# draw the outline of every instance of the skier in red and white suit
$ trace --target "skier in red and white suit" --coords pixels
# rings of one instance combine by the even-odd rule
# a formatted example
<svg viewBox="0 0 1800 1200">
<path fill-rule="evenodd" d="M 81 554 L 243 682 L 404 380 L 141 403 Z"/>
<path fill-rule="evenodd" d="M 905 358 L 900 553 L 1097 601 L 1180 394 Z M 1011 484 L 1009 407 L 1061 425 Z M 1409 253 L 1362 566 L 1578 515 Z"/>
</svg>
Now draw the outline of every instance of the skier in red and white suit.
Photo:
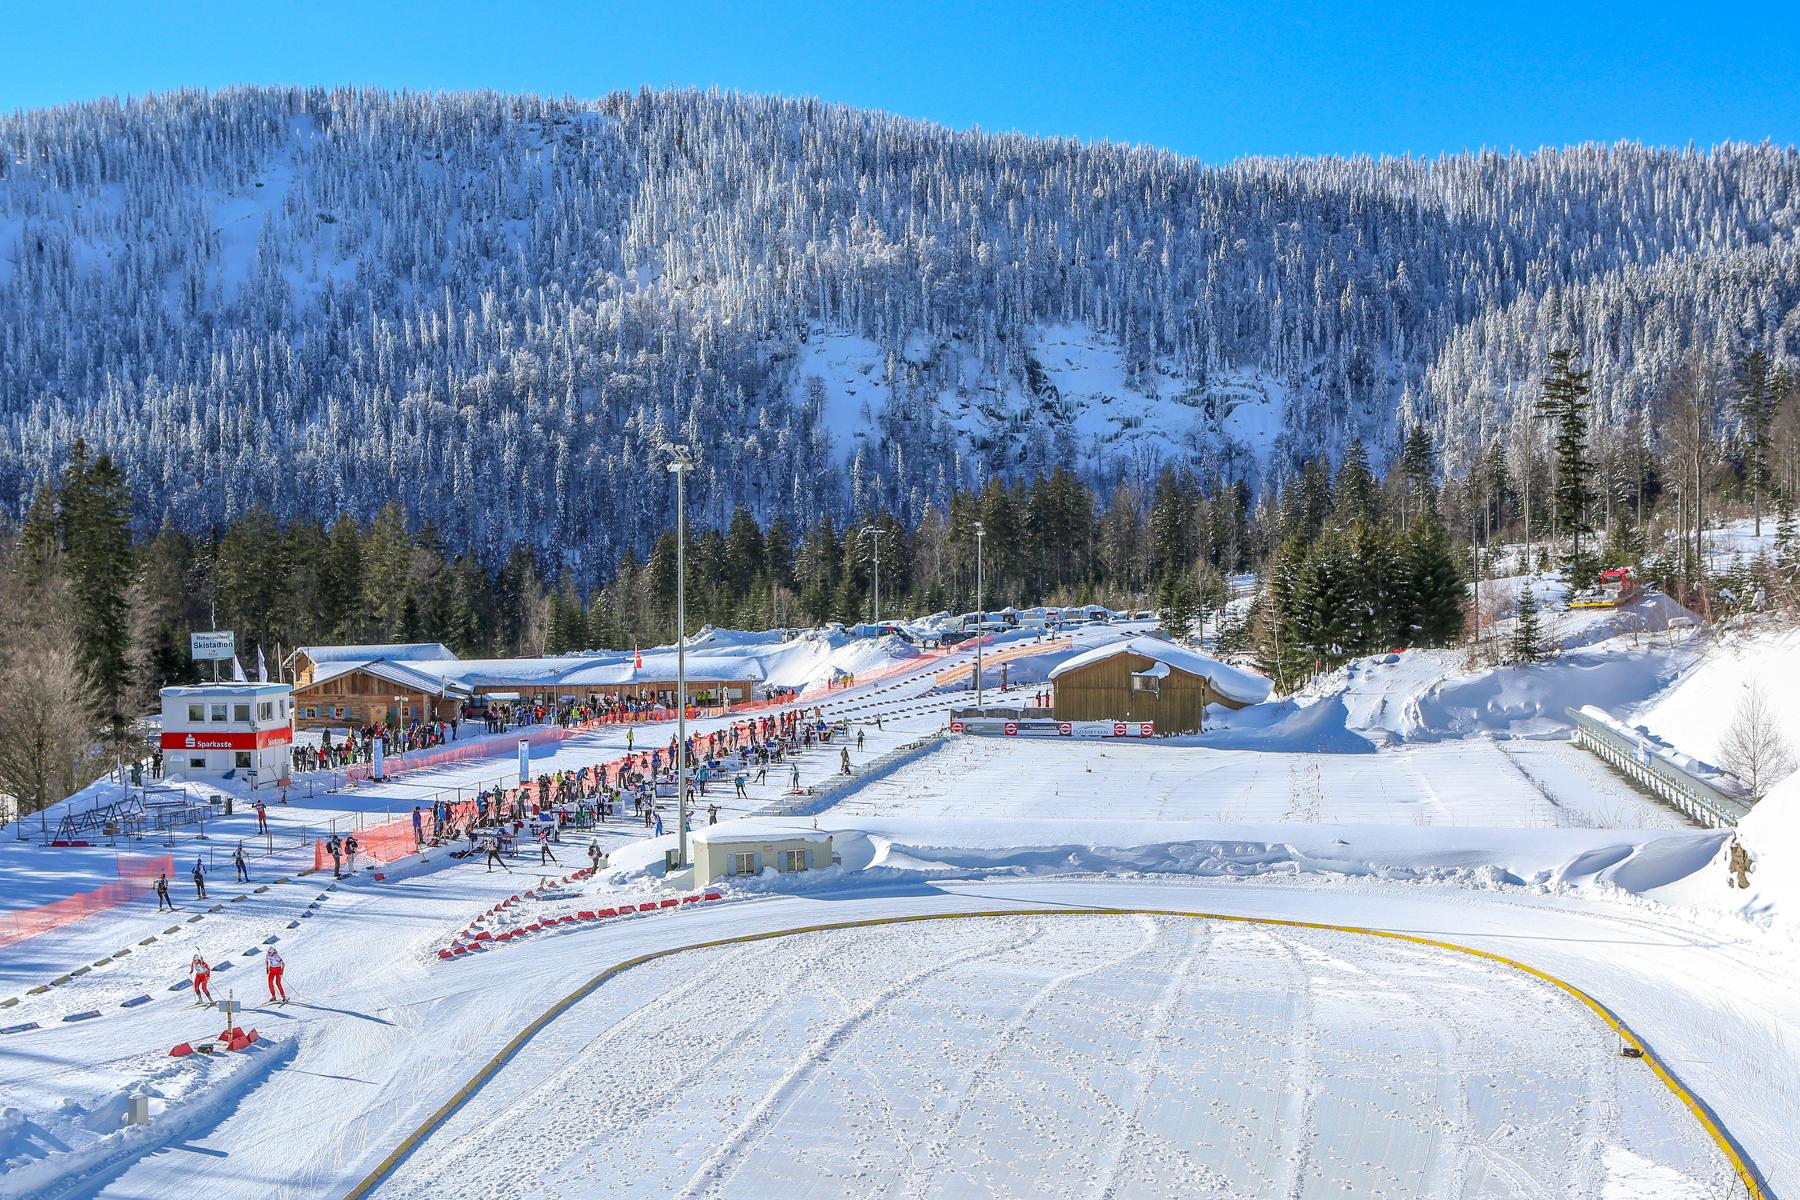
<svg viewBox="0 0 1800 1200">
<path fill-rule="evenodd" d="M 210 994 L 209 983 L 211 968 L 201 955 L 196 953 L 190 962 L 190 973 L 197 1004 L 211 1005 L 214 1001 Z"/>
<path fill-rule="evenodd" d="M 285 967 L 285 961 L 277 950 L 270 948 L 265 957 L 265 963 L 270 1002 L 276 1001 L 279 995 L 279 1001 L 284 1004 L 288 1001 L 282 977 Z"/>
</svg>

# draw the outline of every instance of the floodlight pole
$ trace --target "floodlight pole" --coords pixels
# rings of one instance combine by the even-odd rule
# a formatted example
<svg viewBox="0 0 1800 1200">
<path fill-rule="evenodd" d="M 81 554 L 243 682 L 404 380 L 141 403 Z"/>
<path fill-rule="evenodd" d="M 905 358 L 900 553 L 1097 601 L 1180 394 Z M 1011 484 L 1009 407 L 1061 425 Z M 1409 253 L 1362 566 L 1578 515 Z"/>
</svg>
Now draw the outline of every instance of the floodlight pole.
<svg viewBox="0 0 1800 1200">
<path fill-rule="evenodd" d="M 685 869 L 689 864 L 688 812 L 689 808 L 686 733 L 686 715 L 687 699 L 685 661 L 685 477 L 693 468 L 687 447 L 664 444 L 662 449 L 672 457 L 668 470 L 675 475 L 677 498 L 677 633 L 678 733 L 676 754 L 678 791 L 678 867 Z"/>
<path fill-rule="evenodd" d="M 880 625 L 879 551 L 883 530 L 876 526 L 870 526 L 861 530 L 860 539 L 867 539 L 871 548 L 873 568 L 873 624 Z"/>
<path fill-rule="evenodd" d="M 985 536 L 984 524 L 978 520 L 974 525 L 977 551 L 977 608 L 978 624 L 976 632 L 976 682 L 978 714 L 985 714 L 985 707 L 983 697 L 982 654 L 982 643 L 985 632 L 985 612 L 983 605 L 982 549 Z"/>
</svg>

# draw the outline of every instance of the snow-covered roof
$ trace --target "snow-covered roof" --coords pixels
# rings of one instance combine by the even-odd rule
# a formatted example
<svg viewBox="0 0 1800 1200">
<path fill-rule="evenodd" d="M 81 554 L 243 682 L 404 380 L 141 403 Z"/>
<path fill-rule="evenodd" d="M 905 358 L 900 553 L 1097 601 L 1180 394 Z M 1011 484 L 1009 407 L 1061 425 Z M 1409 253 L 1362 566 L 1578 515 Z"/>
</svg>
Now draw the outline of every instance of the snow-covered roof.
<svg viewBox="0 0 1800 1200">
<path fill-rule="evenodd" d="M 461 684 L 464 688 L 512 686 L 574 688 L 604 688 L 646 683 L 665 684 L 677 678 L 676 654 L 671 650 L 659 650 L 642 654 L 642 668 L 637 665 L 637 655 L 627 651 L 506 659 L 426 661 L 408 663 L 417 671 Z M 690 682 L 762 681 L 765 676 L 763 664 L 756 657 L 697 653 L 690 650 L 687 656 L 687 675 Z"/>
<path fill-rule="evenodd" d="M 770 820 L 740 819 L 694 829 L 689 833 L 692 841 L 715 845 L 742 844 L 758 844 L 776 841 L 801 841 L 811 844 L 828 844 L 832 838 L 832 831 L 814 829 L 807 826 L 786 824 Z"/>
<path fill-rule="evenodd" d="M 216 683 L 205 683 L 193 685 L 173 685 L 160 689 L 159 695 L 168 698 L 193 697 L 207 697 L 223 699 L 235 696 L 286 694 L 292 690 L 288 684 L 276 682 L 241 681 L 221 681 Z"/>
<path fill-rule="evenodd" d="M 296 649 L 293 654 L 303 654 L 315 664 L 331 662 L 364 661 L 376 659 L 399 660 L 456 660 L 456 654 L 440 642 L 424 643 L 348 645 L 336 646 L 304 646 Z"/>
<path fill-rule="evenodd" d="M 355 661 L 330 661 L 319 665 L 315 668 L 310 686 L 315 686 L 359 670 L 404 687 L 416 689 L 431 695 L 466 695 L 469 689 L 458 681 L 429 674 L 405 663 L 390 661 L 379 658 Z"/>
<path fill-rule="evenodd" d="M 1261 676 L 1236 668 L 1176 643 L 1148 637 L 1135 637 L 1102 645 L 1064 660 L 1048 673 L 1051 679 L 1122 653 L 1132 653 L 1206 680 L 1214 692 L 1238 704 L 1257 704 L 1267 699 L 1273 689 L 1270 681 Z"/>
<path fill-rule="evenodd" d="M 635 658 L 628 656 L 610 662 L 602 661 L 575 669 L 563 677 L 561 682 L 573 686 L 613 686 L 647 682 L 664 683 L 676 678 L 676 657 L 672 652 L 644 656 L 642 668 L 637 667 Z M 687 657 L 686 674 L 690 682 L 760 682 L 766 677 L 762 662 L 752 657 L 724 657 L 713 655 L 697 655 L 690 652 Z"/>
</svg>

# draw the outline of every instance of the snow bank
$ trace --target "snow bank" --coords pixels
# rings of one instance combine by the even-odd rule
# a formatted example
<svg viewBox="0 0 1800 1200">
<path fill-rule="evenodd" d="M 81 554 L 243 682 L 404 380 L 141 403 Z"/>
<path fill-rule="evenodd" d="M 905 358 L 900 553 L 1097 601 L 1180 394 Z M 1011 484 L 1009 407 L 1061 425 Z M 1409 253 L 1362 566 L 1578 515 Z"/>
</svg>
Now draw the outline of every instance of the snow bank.
<svg viewBox="0 0 1800 1200">
<path fill-rule="evenodd" d="M 1768 924 L 1800 925 L 1800 773 L 1776 785 L 1739 823 L 1738 830 L 1743 846 L 1751 853 L 1754 863 L 1748 892 L 1734 892 L 1743 914 Z M 1716 864 L 1718 879 L 1726 878 L 1726 859 L 1722 851 Z"/>
<path fill-rule="evenodd" d="M 135 1158 L 160 1145 L 184 1139 L 229 1112 L 240 1095 L 292 1056 L 293 1042 L 262 1039 L 242 1051 L 172 1058 L 165 1049 L 141 1053 L 94 1068 L 64 1070 L 26 1084 L 26 1107 L 9 1106 L 0 1111 L 0 1200 L 16 1200 L 45 1195 L 53 1188 Z M 149 1099 L 150 1121 L 145 1125 L 127 1125 L 130 1100 L 140 1095 Z"/>
<path fill-rule="evenodd" d="M 1686 667 L 1676 682 L 1631 714 L 1631 719 L 1691 755 L 1717 763 L 1741 698 L 1753 687 L 1760 687 L 1773 711 L 1786 716 L 1784 724 L 1789 731 L 1800 731 L 1800 630 L 1778 627 L 1766 622 L 1756 622 L 1726 630 Z"/>
<path fill-rule="evenodd" d="M 1507 738 L 1559 738 L 1572 728 L 1566 709 L 1591 704 L 1616 712 L 1631 708 L 1666 688 L 1693 659 L 1685 645 L 1630 646 L 1615 639 L 1604 644 L 1572 651 L 1541 663 L 1468 670 L 1464 650 L 1416 650 L 1359 659 L 1313 682 L 1299 697 L 1342 698 L 1348 727 L 1378 744 L 1426 742 L 1484 736 Z"/>
<path fill-rule="evenodd" d="M 722 882 L 729 891 L 799 893 L 998 876 L 1111 875 L 1250 879 L 1312 876 L 1448 884 L 1479 889 L 1507 885 L 1551 890 L 1600 887 L 1641 895 L 1658 892 L 1707 869 L 1728 836 L 1720 832 L 1664 833 L 1572 829 L 1516 830 L 1350 825 L 1236 825 L 1202 822 L 1115 821 L 1099 828 L 1092 822 L 1055 820 L 974 821 L 890 819 L 874 822 L 826 815 L 817 824 L 832 835 L 838 868 Z"/>
</svg>

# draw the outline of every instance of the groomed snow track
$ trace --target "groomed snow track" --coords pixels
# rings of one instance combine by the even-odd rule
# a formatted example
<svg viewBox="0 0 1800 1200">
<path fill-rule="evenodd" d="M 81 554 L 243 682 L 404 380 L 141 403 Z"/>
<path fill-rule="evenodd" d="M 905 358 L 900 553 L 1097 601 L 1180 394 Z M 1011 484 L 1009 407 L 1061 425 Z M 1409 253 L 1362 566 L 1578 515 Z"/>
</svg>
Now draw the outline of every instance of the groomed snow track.
<svg viewBox="0 0 1800 1200">
<path fill-rule="evenodd" d="M 478 1093 L 519 1057 L 533 1039 L 607 983 L 636 968 L 676 957 L 815 934 L 842 935 L 845 931 L 970 920 L 991 922 L 1031 917 L 1098 918 L 1134 918 L 1147 928 L 1154 922 L 1197 922 L 1200 939 L 1242 937 L 1231 930 L 1289 931 L 1377 939 L 1386 945 L 1461 956 L 1514 972 L 1561 993 L 1596 1017 L 1619 1041 L 1620 1048 L 1630 1056 L 1622 1070 L 1636 1069 L 1635 1059 L 1696 1120 L 1699 1131 L 1725 1161 L 1719 1168 L 1720 1178 L 1734 1177 L 1742 1189 L 1729 1192 L 1761 1200 L 1772 1195 L 1759 1172 L 1713 1110 L 1675 1075 L 1644 1038 L 1630 1028 L 1611 1008 L 1580 988 L 1547 971 L 1493 951 L 1415 932 L 1309 920 L 1153 907 L 1070 906 L 989 908 L 883 916 L 794 926 L 671 946 L 628 958 L 605 969 L 562 998 L 524 1028 L 370 1172 L 347 1196 L 352 1200 L 378 1193 L 408 1195 L 434 1193 L 446 1182 L 433 1174 L 447 1169 L 450 1181 L 460 1178 L 454 1165 L 467 1161 L 455 1152 L 434 1156 L 420 1179 L 412 1179 L 403 1169 L 413 1152 L 452 1121 Z M 987 948 L 981 946 L 927 962 L 922 968 L 882 984 L 879 994 L 852 1005 L 847 1015 L 827 1024 L 817 1043 L 780 1077 L 764 1099 L 752 1106 L 694 1170 L 680 1194 L 697 1196 L 717 1195 L 742 1164 L 744 1152 L 759 1145 L 775 1121 L 777 1113 L 792 1100 L 822 1054 L 834 1050 L 883 1007 L 922 980 L 942 975 L 955 976 L 966 963 L 978 961 Z M 1538 1194 L 1527 1168 L 1508 1153 L 1509 1147 L 1494 1144 L 1504 1134 L 1517 1134 L 1502 1121 L 1495 1136 L 1464 1148 L 1449 1171 L 1457 1178 L 1438 1182 L 1456 1185 L 1456 1194 L 1464 1194 L 1462 1172 L 1472 1169 L 1500 1182 L 1510 1194 Z M 1118 1125 L 1115 1145 L 1097 1147 L 1096 1195 L 1112 1195 L 1118 1190 L 1123 1162 L 1128 1152 L 1125 1140 L 1128 1125 L 1144 1133 L 1141 1117 L 1149 1087 L 1148 1064 L 1134 1061 L 1129 1076 L 1139 1081 Z M 1085 976 L 1116 973 L 1124 961 L 1141 955 L 1144 945 L 1134 951 L 1067 969 L 1049 980 L 1002 1032 L 1005 1039 L 1016 1039 L 1028 1018 L 1052 994 Z M 1141 1053 L 1158 1054 L 1166 1041 L 1174 1006 L 1191 984 L 1191 960 L 1185 960 L 1180 972 L 1158 975 L 1167 979 L 1144 1021 L 1149 1027 Z M 1283 1103 L 1299 1104 L 1301 1111 L 1283 1114 L 1282 1123 L 1314 1122 L 1321 1088 L 1308 1073 L 1310 1063 L 1294 1061 L 1291 1046 Z M 1328 948 L 1276 944 L 1274 958 L 1290 957 L 1296 969 L 1305 969 L 1307 959 L 1327 959 L 1336 970 L 1354 972 L 1372 991 L 1381 992 L 1386 985 L 1369 970 L 1330 953 Z M 1301 1160 L 1277 1172 L 1270 1163 L 1253 1164 L 1247 1169 L 1264 1184 L 1279 1190 L 1268 1194 L 1310 1195 L 1301 1176 L 1310 1169 Z M 684 1083 L 715 1106 L 723 1103 L 706 1084 L 707 1066 L 677 1061 Z M 1248 1180 L 1230 1180 L 1190 1161 L 1184 1165 L 1221 1195 L 1236 1195 Z M 1458 1047 L 1462 1067 L 1472 1075 L 1494 1070 L 1467 1047 Z M 927 1138 L 923 1152 L 940 1160 L 930 1165 L 934 1173 L 945 1169 L 942 1145 Z M 1724 1191 L 1677 1190 L 1638 1193 L 1647 1196 L 1727 1195 Z M 1572 1154 L 1566 1169 L 1591 1174 L 1601 1168 L 1592 1163 L 1577 1164 L 1580 1154 Z M 677 989 L 686 992 L 700 992 L 705 972 Z M 821 962 L 805 969 L 832 987 Z M 1306 985 L 1292 989 L 1304 1006 L 1313 1003 Z M 986 1062 L 999 1051 L 985 1042 L 978 1051 Z M 484 1127 L 481 1118 L 471 1118 L 459 1134 Z M 716 1067 L 729 1051 L 716 1048 L 708 1061 Z M 879 1064 L 866 1063 L 858 1056 L 858 1069 L 873 1073 Z M 1677 1188 L 1688 1188 L 1693 1182 L 1676 1174 Z M 1459 1116 L 1468 1123 L 1468 1102 L 1465 1096 Z M 1583 1178 L 1599 1194 L 1599 1178 Z M 1669 1182 L 1656 1176 L 1652 1166 L 1651 1182 Z M 893 1113 L 883 1117 L 892 1131 Z M 1284 1154 L 1293 1158 L 1295 1147 L 1287 1147 Z M 509 1127 L 513 1122 L 495 1122 L 496 1127 Z M 495 1146 L 496 1153 L 504 1158 L 504 1147 Z M 974 1055 L 979 1048 L 971 1044 L 966 1050 Z M 1036 936 L 1028 933 L 1022 940 L 1029 943 Z M 755 1014 L 755 1020 L 768 1016 L 766 1011 Z M 586 1030 L 580 1039 L 600 1031 Z M 1384 1127 L 1381 1136 L 1384 1141 L 1390 1135 Z M 1541 1174 L 1546 1165 L 1534 1164 Z M 528 1089 L 526 1098 L 539 1095 Z M 1597 1070 L 1590 1061 L 1589 1075 Z M 525 1099 L 516 1103 L 531 1107 Z"/>
</svg>

